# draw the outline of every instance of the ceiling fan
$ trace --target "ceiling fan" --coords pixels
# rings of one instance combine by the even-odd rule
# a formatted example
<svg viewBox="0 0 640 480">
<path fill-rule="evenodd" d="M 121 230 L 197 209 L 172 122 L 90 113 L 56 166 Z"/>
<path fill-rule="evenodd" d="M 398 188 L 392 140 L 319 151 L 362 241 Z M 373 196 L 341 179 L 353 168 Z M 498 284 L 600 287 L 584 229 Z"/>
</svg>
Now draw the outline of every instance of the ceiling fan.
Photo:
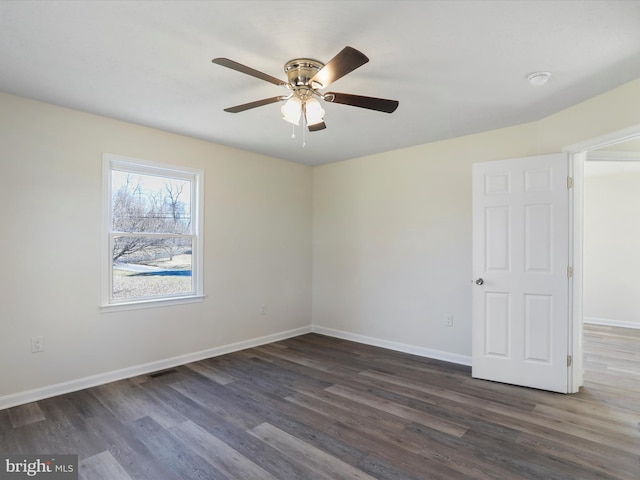
<svg viewBox="0 0 640 480">
<path fill-rule="evenodd" d="M 311 132 L 326 128 L 323 109 L 318 98 L 327 102 L 348 105 L 388 113 L 394 112 L 399 105 L 399 101 L 380 98 L 333 92 L 322 93 L 321 91 L 335 81 L 356 69 L 369 61 L 368 57 L 354 48 L 347 46 L 326 64 L 312 59 L 305 58 L 293 59 L 285 64 L 284 69 L 287 76 L 287 82 L 226 58 L 214 58 L 211 62 L 286 88 L 291 91 L 286 95 L 276 96 L 223 109 L 227 112 L 236 113 L 285 100 L 281 110 L 285 121 L 298 126 L 301 118 Z"/>
</svg>

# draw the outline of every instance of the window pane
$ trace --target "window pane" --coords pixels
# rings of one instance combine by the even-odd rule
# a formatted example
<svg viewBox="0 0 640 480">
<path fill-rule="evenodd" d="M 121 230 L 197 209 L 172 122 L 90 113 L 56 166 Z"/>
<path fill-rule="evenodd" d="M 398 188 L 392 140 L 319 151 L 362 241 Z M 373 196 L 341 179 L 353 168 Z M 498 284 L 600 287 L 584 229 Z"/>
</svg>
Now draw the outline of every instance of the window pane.
<svg viewBox="0 0 640 480">
<path fill-rule="evenodd" d="M 191 233 L 191 182 L 186 180 L 112 170 L 112 230 L 118 232 Z"/>
<path fill-rule="evenodd" d="M 163 238 L 144 236 L 123 236 L 114 238 L 113 258 L 112 295 L 114 300 L 137 299 L 144 297 L 162 297 L 195 293 L 192 281 L 192 238 Z"/>
</svg>

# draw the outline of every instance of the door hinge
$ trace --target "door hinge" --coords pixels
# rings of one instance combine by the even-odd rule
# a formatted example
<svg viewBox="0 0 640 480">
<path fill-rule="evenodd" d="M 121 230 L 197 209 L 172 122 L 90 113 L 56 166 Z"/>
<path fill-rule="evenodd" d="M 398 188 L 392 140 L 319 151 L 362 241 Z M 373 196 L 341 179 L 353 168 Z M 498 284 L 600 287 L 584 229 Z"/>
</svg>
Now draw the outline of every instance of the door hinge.
<svg viewBox="0 0 640 480">
<path fill-rule="evenodd" d="M 567 179 L 567 188 L 570 189 L 574 186 L 573 185 L 574 182 L 572 177 L 568 176 Z"/>
<path fill-rule="evenodd" d="M 567 357 L 567 367 L 570 367 L 572 364 L 572 357 L 573 356 L 569 355 Z"/>
<path fill-rule="evenodd" d="M 573 268 L 570 266 L 568 266 L 567 269 L 567 276 L 568 278 L 572 278 L 573 274 Z"/>
</svg>

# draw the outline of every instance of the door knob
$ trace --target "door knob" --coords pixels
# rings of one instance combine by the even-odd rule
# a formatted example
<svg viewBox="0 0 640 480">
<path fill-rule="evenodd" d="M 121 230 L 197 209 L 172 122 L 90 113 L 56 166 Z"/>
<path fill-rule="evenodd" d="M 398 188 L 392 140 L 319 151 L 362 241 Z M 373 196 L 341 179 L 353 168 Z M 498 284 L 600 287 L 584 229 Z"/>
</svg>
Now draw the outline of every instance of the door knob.
<svg viewBox="0 0 640 480">
<path fill-rule="evenodd" d="M 474 282 L 478 285 L 482 285 L 484 284 L 484 280 L 481 278 L 479 278 Z"/>
</svg>

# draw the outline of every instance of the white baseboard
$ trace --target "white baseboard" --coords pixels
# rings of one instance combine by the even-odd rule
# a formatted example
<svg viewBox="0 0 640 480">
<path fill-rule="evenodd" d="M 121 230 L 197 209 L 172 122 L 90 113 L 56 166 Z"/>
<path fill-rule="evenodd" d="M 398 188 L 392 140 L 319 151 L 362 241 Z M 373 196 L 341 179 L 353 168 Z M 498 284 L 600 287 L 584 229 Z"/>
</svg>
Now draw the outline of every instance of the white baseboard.
<svg viewBox="0 0 640 480">
<path fill-rule="evenodd" d="M 629 328 L 636 329 L 640 329 L 640 322 L 632 322 L 619 320 L 598 318 L 592 317 L 584 317 L 583 320 L 584 323 L 600 325 L 607 326 Z"/>
<path fill-rule="evenodd" d="M 318 325 L 312 325 L 312 332 L 342 339 L 402 352 L 449 362 L 468 366 L 472 366 L 472 360 L 470 356 L 461 355 L 407 344 L 380 339 L 320 326 Z"/>
<path fill-rule="evenodd" d="M 282 340 L 311 332 L 311 325 L 295 329 L 205 350 L 178 356 L 144 364 L 69 381 L 0 397 L 0 410 L 23 404 L 112 382 L 178 366 L 197 361 Z"/>
<path fill-rule="evenodd" d="M 468 366 L 471 366 L 471 357 L 407 344 L 380 339 L 315 325 L 311 325 L 274 334 L 170 358 L 78 379 L 0 397 L 0 410 L 64 394 L 166 369 L 274 342 L 313 332 L 333 337 L 402 352 Z"/>
</svg>

